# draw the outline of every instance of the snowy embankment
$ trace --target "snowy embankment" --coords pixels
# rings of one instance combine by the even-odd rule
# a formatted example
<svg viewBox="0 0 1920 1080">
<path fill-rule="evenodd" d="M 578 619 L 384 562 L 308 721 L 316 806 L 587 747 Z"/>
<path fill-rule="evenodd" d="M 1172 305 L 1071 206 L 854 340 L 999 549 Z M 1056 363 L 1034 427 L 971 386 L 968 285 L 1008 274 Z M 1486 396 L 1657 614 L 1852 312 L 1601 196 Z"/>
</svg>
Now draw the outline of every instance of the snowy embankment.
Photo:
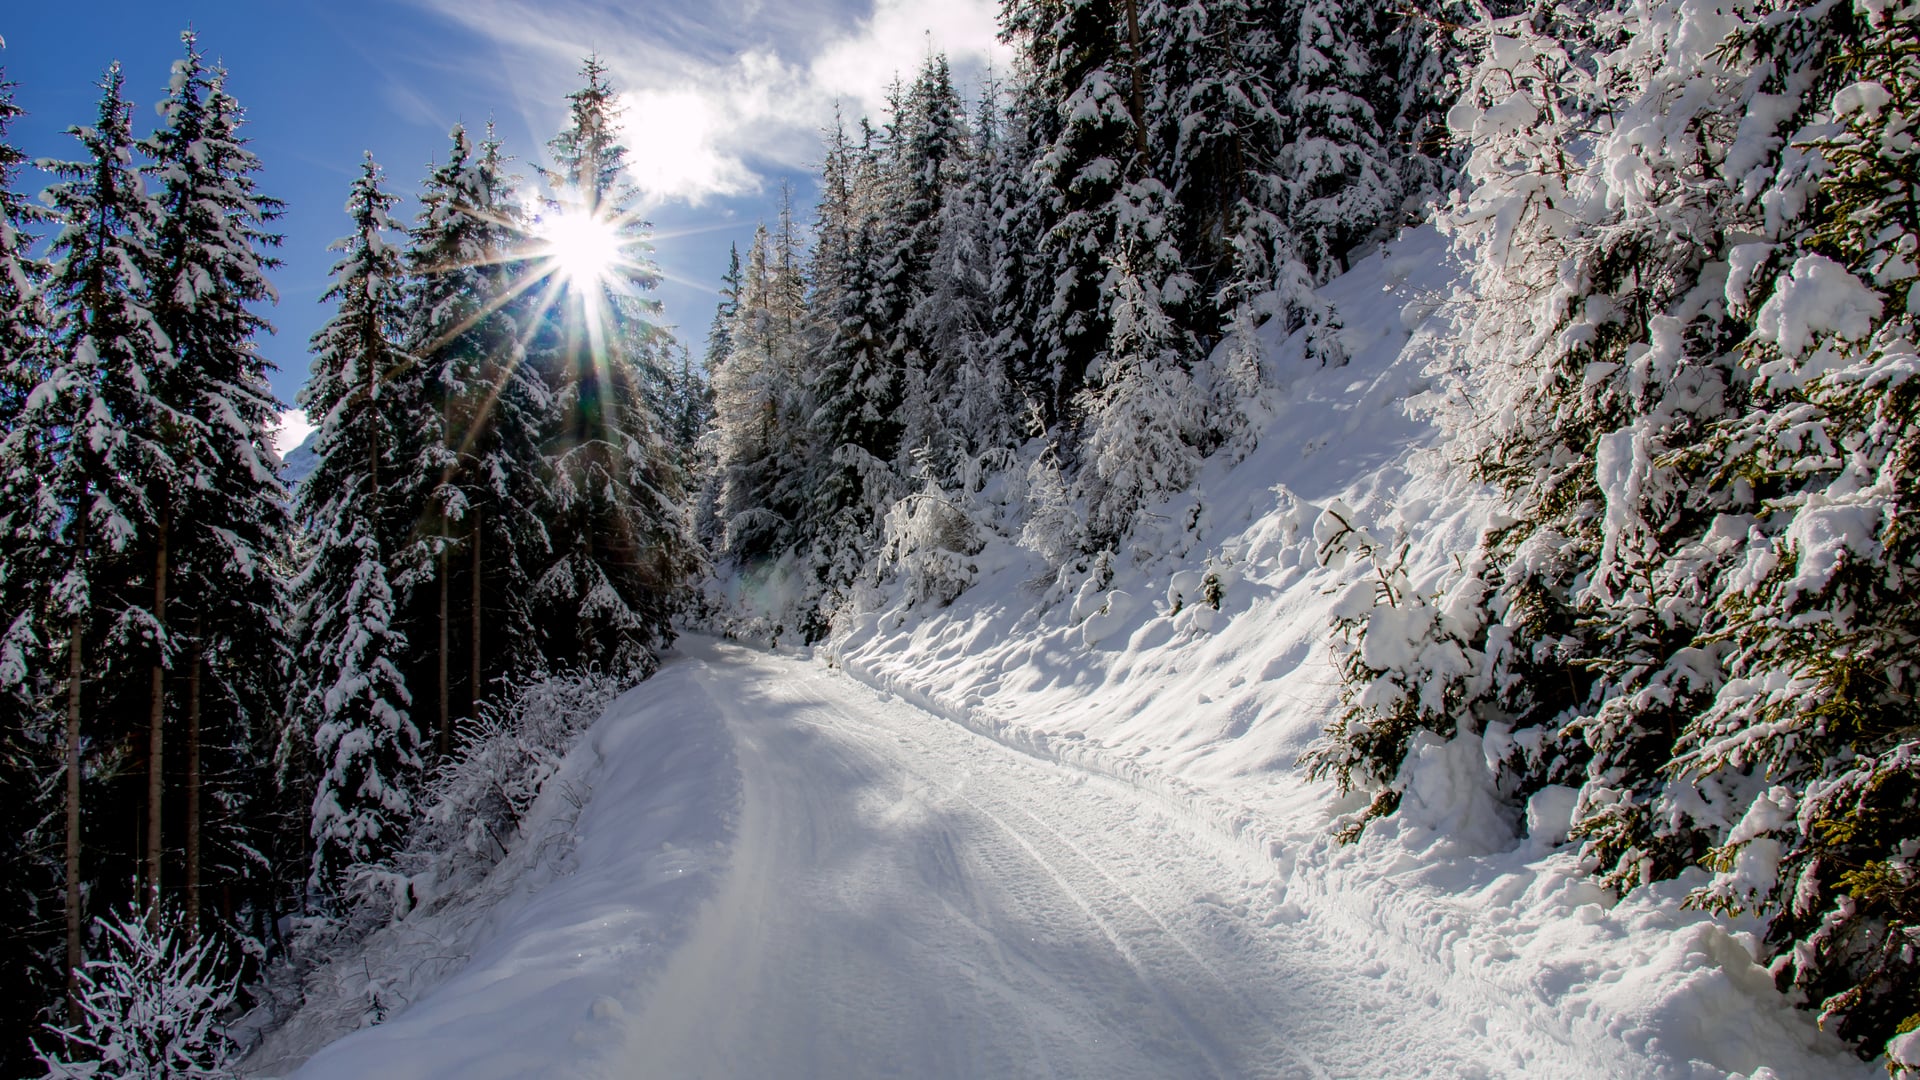
<svg viewBox="0 0 1920 1080">
<path fill-rule="evenodd" d="M 1355 971 L 1412 1000 L 1446 1001 L 1465 1033 L 1550 1042 L 1590 1065 L 1594 1077 L 1879 1076 L 1787 1003 L 1752 957 L 1757 925 L 1717 920 L 1681 907 L 1691 876 L 1617 897 L 1589 881 L 1564 836 L 1571 801 L 1538 796 L 1521 822 L 1489 790 L 1481 743 L 1473 734 L 1423 747 L 1405 774 L 1403 808 L 1348 846 L 1331 840 L 1332 820 L 1365 804 L 1306 781 L 1294 763 L 1339 706 L 1339 677 L 1328 647 L 1331 607 L 1358 577 L 1338 565 L 1320 565 L 1315 525 L 1328 507 L 1393 549 L 1405 545 L 1408 576 L 1427 589 L 1471 550 L 1497 504 L 1489 492 L 1458 479 L 1420 407 L 1430 336 L 1443 328 L 1427 316 L 1453 300 L 1449 262 L 1439 238 L 1424 229 L 1363 260 L 1323 292 L 1340 310 L 1350 364 L 1330 370 L 1307 364 L 1299 341 L 1263 341 L 1275 402 L 1256 451 L 1236 466 L 1213 460 L 1194 491 L 1162 507 L 1160 535 L 1142 535 L 1113 562 L 1111 580 L 1058 586 L 1037 558 L 1003 543 L 979 555 L 980 581 L 949 608 L 930 614 L 886 609 L 844 628 L 824 654 L 852 675 L 1027 753 L 1119 778 L 1156 795 L 1175 812 L 1268 858 L 1288 904 L 1351 948 Z M 1218 610 L 1203 600 L 1208 575 L 1218 585 Z"/>
<path fill-rule="evenodd" d="M 618 1051 L 625 1032 L 621 1005 L 647 984 L 681 940 L 727 863 L 740 795 L 732 743 L 718 724 L 681 722 L 702 691 L 683 670 L 670 672 L 619 697 L 575 745 L 508 842 L 512 851 L 478 886 L 436 909 L 414 911 L 308 977 L 303 1009 L 268 1037 L 243 1064 L 249 1077 L 281 1076 L 313 1057 L 301 1076 L 510 1077 L 574 1074 L 567 1065 Z"/>
</svg>

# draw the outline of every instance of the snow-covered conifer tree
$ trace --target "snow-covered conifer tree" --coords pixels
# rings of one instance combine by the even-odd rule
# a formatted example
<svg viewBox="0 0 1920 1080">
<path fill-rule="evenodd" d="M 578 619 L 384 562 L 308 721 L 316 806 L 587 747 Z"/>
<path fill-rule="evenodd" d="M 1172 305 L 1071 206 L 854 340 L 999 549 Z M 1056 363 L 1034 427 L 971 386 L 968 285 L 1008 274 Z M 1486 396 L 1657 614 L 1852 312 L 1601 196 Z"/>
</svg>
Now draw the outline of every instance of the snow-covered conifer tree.
<svg viewBox="0 0 1920 1080">
<path fill-rule="evenodd" d="M 801 537 L 804 464 L 813 458 L 805 450 L 799 360 L 805 314 L 779 281 L 784 275 L 779 241 L 762 225 L 749 249 L 730 332 L 732 351 L 724 367 L 714 373 L 715 412 L 713 434 L 717 487 L 715 514 L 722 533 L 720 552 L 739 565 L 751 565 L 793 548 Z"/>
<path fill-rule="evenodd" d="M 256 191 L 253 176 L 261 166 L 241 136 L 242 110 L 225 88 L 225 73 L 206 68 L 190 30 L 157 131 L 145 144 L 162 212 L 153 247 L 152 304 L 173 349 L 175 406 L 194 423 L 184 427 L 173 452 L 185 476 L 171 515 L 171 619 L 181 643 L 184 692 L 173 722 L 185 736 L 185 813 L 181 824 L 184 896 L 190 926 L 197 926 L 204 874 L 207 808 L 224 812 L 211 831 L 225 840 L 213 857 L 229 875 L 248 872 L 240 852 L 263 843 L 247 837 L 244 808 L 252 794 L 237 785 L 266 750 L 269 718 L 281 704 L 286 597 L 275 564 L 286 540 L 288 522 L 271 439 L 280 408 L 267 383 L 268 362 L 257 352 L 255 337 L 272 330 L 254 308 L 276 296 L 264 273 L 277 262 L 266 253 L 281 239 L 266 230 L 280 204 Z M 208 777 L 217 777 L 218 792 L 208 792 Z"/>
<path fill-rule="evenodd" d="M 0 1031 L 15 1034 L 0 1036 L 0 1069 L 21 1075 L 34 1060 L 24 1035 L 34 1027 L 37 1014 L 59 997 L 59 841 L 50 825 L 59 821 L 58 800 L 45 790 L 44 780 L 59 770 L 60 723 L 61 628 L 46 621 L 47 592 L 63 552 L 56 542 L 58 508 L 35 503 L 49 493 L 38 478 L 47 460 L 49 431 L 35 427 L 49 418 L 45 412 L 28 413 L 29 397 L 49 372 L 51 313 L 40 296 L 48 267 L 30 254 L 31 228 L 45 221 L 45 214 L 13 188 L 25 156 L 8 141 L 8 127 L 21 112 L 12 99 L 13 84 L 0 77 L 0 534 L 13 538 L 0 552 L 0 656 L 0 818 L 25 825 L 0 835 L 0 864 L 11 868 L 0 885 L 0 981 L 13 989 L 0 1004 Z"/>
<path fill-rule="evenodd" d="M 417 687 L 430 677 L 436 687 L 434 746 L 441 755 L 453 746 L 455 715 L 471 716 L 498 676 L 541 666 L 527 600 L 533 579 L 547 562 L 548 541 L 542 508 L 549 504 L 541 453 L 543 432 L 552 419 L 552 397 L 539 372 L 526 359 L 540 295 L 525 218 L 496 138 L 474 146 L 464 128 L 455 126 L 446 162 L 433 170 L 425 183 L 407 257 L 410 277 L 404 345 L 411 361 L 395 378 L 391 393 L 404 433 L 392 495 L 412 523 L 409 535 L 397 539 L 395 588 L 402 592 L 415 660 L 407 669 Z"/>
<path fill-rule="evenodd" d="M 1913 750 L 1905 686 L 1911 681 L 1910 542 L 1902 515 L 1911 470 L 1910 341 L 1912 155 L 1897 138 L 1916 101 L 1912 10 L 1867 4 L 1702 7 L 1664 2 L 1599 9 L 1567 5 L 1481 25 L 1481 58 L 1448 122 L 1469 145 L 1468 190 L 1446 221 L 1477 270 L 1451 359 L 1461 383 L 1451 423 L 1479 475 L 1504 487 L 1514 506 L 1447 594 L 1445 619 L 1407 617 L 1436 598 L 1393 599 L 1354 614 L 1366 635 L 1432 631 L 1377 655 L 1425 656 L 1447 636 L 1458 662 L 1417 681 L 1402 664 L 1362 665 L 1342 724 L 1309 757 L 1323 763 L 1357 750 L 1384 794 L 1414 728 L 1489 733 L 1506 789 L 1522 797 L 1550 782 L 1580 788 L 1572 835 L 1605 882 L 1623 888 L 1672 877 L 1704 861 L 1717 872 L 1692 903 L 1764 914 L 1774 973 L 1868 1054 L 1913 1019 Z"/>
<path fill-rule="evenodd" d="M 1109 344 L 1108 258 L 1119 248 L 1119 225 L 1143 219 L 1141 183 L 1153 184 L 1144 109 L 1144 70 L 1135 0 L 1070 0 L 1061 4 L 1017 3 L 1007 5 L 1004 24 L 1030 57 L 1037 92 L 1054 112 L 1037 143 L 1033 182 L 1046 199 L 1041 266 L 1035 276 L 1047 295 L 1038 308 L 1032 346 L 1053 374 L 1044 413 L 1050 426 L 1068 418 L 1069 406 Z M 1136 268 L 1145 287 L 1159 292 L 1163 282 L 1148 279 L 1162 262 Z M 1177 240 L 1158 223 L 1169 246 Z"/>
<path fill-rule="evenodd" d="M 69 963 L 78 967 L 81 914 L 79 749 L 82 715 L 92 720 L 95 739 L 148 746 L 173 650 L 165 619 L 164 526 L 182 479 L 172 440 L 195 422 L 176 407 L 166 392 L 173 372 L 169 344 L 148 303 L 157 210 L 133 166 L 134 143 L 118 65 L 106 72 L 96 126 L 69 129 L 87 153 L 80 161 L 44 163 L 60 180 L 44 195 L 61 222 L 50 248 L 52 264 L 46 294 L 57 319 L 48 376 L 30 399 L 20 428 L 40 433 L 42 449 L 36 476 L 27 479 L 40 525 L 62 557 L 48 583 L 47 630 L 58 633 L 67 668 Z M 146 802 L 117 786 L 114 792 L 136 807 Z M 159 883 L 150 877 L 143 883 L 151 901 Z"/>
<path fill-rule="evenodd" d="M 312 534 L 311 554 L 298 579 L 301 673 L 292 707 L 318 758 L 312 820 L 312 887 L 337 896 L 350 866 L 383 858 L 401 840 L 421 768 L 419 731 L 410 718 L 411 698 L 400 669 L 407 643 L 395 625 L 395 602 L 387 571 L 391 557 L 382 533 L 391 531 L 384 497 L 396 468 L 387 383 L 404 359 L 395 345 L 403 268 L 386 235 L 398 228 L 388 215 L 397 198 L 381 189 L 379 168 L 368 155 L 346 205 L 356 231 L 335 246 L 343 252 L 323 301 L 336 304 L 336 315 L 313 339 L 313 373 L 300 401 L 318 422 L 318 465 L 299 491 L 297 513 Z"/>
<path fill-rule="evenodd" d="M 1088 535 L 1096 545 L 1111 547 L 1133 531 L 1138 514 L 1157 498 L 1185 488 L 1197 473 L 1200 455 L 1197 445 L 1205 436 L 1203 400 L 1182 360 L 1177 328 L 1123 253 L 1112 268 L 1112 343 L 1084 396 L 1085 430 L 1083 485 L 1088 494 Z"/>
<path fill-rule="evenodd" d="M 587 84 L 570 95 L 570 123 L 550 144 L 557 199 L 547 210 L 607 239 L 618 255 L 596 275 L 572 278 L 560 289 L 557 316 L 544 330 L 543 361 L 556 392 L 558 422 L 546 441 L 554 493 L 549 523 L 552 559 L 536 580 L 532 597 L 546 657 L 554 666 L 593 665 L 624 679 L 647 675 L 657 663 L 657 650 L 672 640 L 671 617 L 681 608 L 698 558 L 685 492 L 685 476 L 668 442 L 659 398 L 666 381 L 661 370 L 667 332 L 656 323 L 660 303 L 646 295 L 658 280 L 646 223 L 637 217 L 637 192 L 624 174 L 628 150 L 619 139 L 619 99 L 598 59 L 589 59 L 582 72 Z"/>
<path fill-rule="evenodd" d="M 1349 250 L 1396 221 L 1401 201 L 1398 178 L 1374 102 L 1383 73 L 1376 69 L 1373 54 L 1385 37 L 1378 20 L 1387 17 L 1380 6 L 1367 0 L 1302 0 L 1289 14 L 1295 18 L 1286 65 L 1288 129 L 1273 168 L 1286 184 L 1283 212 L 1297 257 L 1317 283 L 1344 271 Z"/>
</svg>

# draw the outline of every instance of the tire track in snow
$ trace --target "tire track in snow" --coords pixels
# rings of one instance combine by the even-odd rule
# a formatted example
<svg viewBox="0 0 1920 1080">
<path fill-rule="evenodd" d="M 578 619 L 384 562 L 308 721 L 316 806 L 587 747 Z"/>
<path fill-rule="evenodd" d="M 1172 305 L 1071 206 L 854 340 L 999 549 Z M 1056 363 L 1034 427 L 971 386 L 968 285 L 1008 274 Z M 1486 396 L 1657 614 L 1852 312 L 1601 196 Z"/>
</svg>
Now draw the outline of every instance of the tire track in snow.
<svg viewBox="0 0 1920 1080">
<path fill-rule="evenodd" d="M 1234 1001 L 1241 1015 L 1230 1019 L 1237 1024 L 1256 1024 L 1259 1012 L 1244 992 L 1143 900 L 1139 893 L 1108 870 L 1102 860 L 1024 804 L 1010 799 L 994 799 L 1000 813 L 946 779 L 920 774 L 970 806 L 1009 836 L 1042 868 L 1094 924 L 1166 1012 L 1176 1019 L 1218 1077 L 1248 1075 L 1249 1062 L 1238 1065 L 1221 1060 L 1214 1034 L 1150 973 L 1150 969 L 1167 966 L 1142 957 L 1139 948 L 1127 939 L 1159 939 L 1171 942 L 1225 995 Z M 1075 882 L 1063 868 L 1063 863 L 1083 867 L 1104 882 L 1116 897 L 1151 924 L 1152 929 L 1117 930 L 1114 915 L 1102 915 L 1086 887 Z M 800 679 L 809 699 L 829 714 L 846 715 L 850 704 L 843 695 L 833 696 L 823 690 L 824 679 L 810 670 Z M 937 759 L 938 749 L 885 725 L 882 717 L 862 718 L 870 731 L 891 733 L 895 742 L 911 747 L 927 760 Z M 1319 1063 L 1295 1047 L 1282 1049 L 1276 1037 L 1269 1045 L 1297 1066 L 1287 1074 L 1305 1073 L 1319 1080 L 1331 1076 Z M 840 722 L 821 723 L 884 754 L 896 754 L 884 739 Z M 1042 852 L 1031 833 L 1018 828 L 1009 819 L 1009 810 L 1029 820 L 1056 848 L 1052 856 Z M 975 757 L 986 757 L 987 746 L 975 745 Z M 1012 753 L 996 744 L 989 744 L 991 752 Z M 1031 768 L 1035 763 L 1023 757 L 1020 764 Z"/>
</svg>

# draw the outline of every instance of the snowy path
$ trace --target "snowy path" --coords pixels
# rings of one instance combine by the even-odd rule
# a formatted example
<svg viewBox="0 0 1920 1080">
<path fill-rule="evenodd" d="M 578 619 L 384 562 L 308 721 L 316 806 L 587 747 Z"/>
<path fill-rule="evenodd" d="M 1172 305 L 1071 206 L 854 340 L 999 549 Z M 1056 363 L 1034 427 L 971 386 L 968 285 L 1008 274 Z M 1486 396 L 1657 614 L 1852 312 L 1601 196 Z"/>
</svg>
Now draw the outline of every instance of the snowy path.
<svg viewBox="0 0 1920 1080">
<path fill-rule="evenodd" d="M 1184 830 L 1141 793 L 1023 757 L 818 666 L 714 644 L 690 646 L 693 674 L 733 733 L 746 797 L 730 875 L 644 1003 L 624 1062 L 628 1075 L 664 1077 L 1308 1077 L 1499 1071 L 1460 1043 L 1457 1021 L 1431 1007 L 1410 1007 L 1353 970 L 1323 968 L 1333 954 L 1263 897 L 1267 886 L 1237 852 Z"/>
<path fill-rule="evenodd" d="M 629 712 L 673 712 L 657 731 L 730 733 L 743 796 L 724 868 L 689 919 L 605 919 L 609 866 L 646 876 L 647 852 L 614 853 L 623 830 L 636 848 L 661 848 L 658 831 L 594 813 L 608 781 L 633 770 L 619 755 L 658 755 L 663 747 L 629 737 L 597 767 L 581 824 L 580 870 L 549 882 L 509 924 L 529 942 L 559 942 L 573 958 L 594 935 L 627 976 L 615 979 L 590 957 L 543 963 L 530 945 L 495 945 L 409 1012 L 327 1049 L 300 1076 L 542 1075 L 670 1078 L 939 1077 L 1285 1077 L 1577 1075 L 1586 1071 L 1544 1047 L 1472 1029 L 1442 986 L 1415 992 L 1273 897 L 1271 868 L 1167 815 L 1156 800 L 1125 785 L 1026 757 L 812 663 L 694 639 L 658 677 L 630 698 Z M 594 916 L 557 929 L 535 911 L 573 912 L 572 890 L 590 890 Z M 459 1005 L 462 984 L 487 987 L 484 1010 Z M 623 928 L 647 927 L 655 946 L 621 939 Z M 491 1040 L 511 1028 L 515 1045 L 489 1050 Z M 506 957 L 509 968 L 489 971 L 489 956 Z M 679 925 L 665 943 L 651 927 Z"/>
</svg>

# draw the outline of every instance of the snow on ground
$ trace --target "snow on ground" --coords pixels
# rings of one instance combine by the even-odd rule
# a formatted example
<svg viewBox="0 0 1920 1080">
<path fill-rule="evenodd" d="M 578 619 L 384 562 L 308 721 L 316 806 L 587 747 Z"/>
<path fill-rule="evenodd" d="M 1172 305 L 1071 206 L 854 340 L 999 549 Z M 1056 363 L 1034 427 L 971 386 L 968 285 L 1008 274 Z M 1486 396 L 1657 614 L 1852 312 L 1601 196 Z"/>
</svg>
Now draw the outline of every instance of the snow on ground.
<svg viewBox="0 0 1920 1080">
<path fill-rule="evenodd" d="M 676 670 L 625 694 L 584 734 L 529 811 L 512 849 L 480 889 L 436 910 L 417 910 L 309 977 L 305 1007 L 243 1063 L 248 1076 L 281 1076 L 325 1046 L 301 1076 L 375 1077 L 576 1075 L 567 1063 L 618 1044 L 621 1004 L 667 959 L 726 864 L 740 796 L 732 743 L 704 711 L 704 691 Z M 381 1016 L 385 1021 L 341 1039 Z"/>
<path fill-rule="evenodd" d="M 464 968 L 388 1020 L 329 1045 L 295 1074 L 300 1080 L 449 1077 L 846 1078 L 1128 1078 L 1599 1075 L 1589 1055 L 1526 1028 L 1464 1028 L 1475 1001 L 1439 984 L 1412 983 L 1343 928 L 1306 919 L 1268 863 L 1134 786 L 1018 753 L 810 660 L 692 638 L 659 675 L 594 728 L 571 776 L 585 794 L 576 849 L 531 896 L 516 888 L 494 906 Z M 710 852 L 715 838 L 725 839 L 725 864 Z"/>
<path fill-rule="evenodd" d="M 1421 232 L 1364 261 L 1326 291 L 1341 307 L 1352 363 L 1329 371 L 1305 364 L 1297 341 L 1267 341 L 1276 402 L 1257 451 L 1235 467 L 1212 462 L 1196 495 L 1161 509 L 1167 527 L 1118 559 L 1106 584 L 1056 583 L 1033 558 L 1005 544 L 981 553 L 981 583 L 944 611 L 880 611 L 855 621 L 815 660 L 690 639 L 653 680 L 622 698 L 584 739 L 481 895 L 403 920 L 315 979 L 314 1003 L 252 1058 L 252 1076 L 281 1074 L 366 1016 L 370 983 L 393 1015 L 320 1050 L 299 1077 L 1073 1077 L 1877 1077 L 1783 1000 L 1751 957 L 1756 926 L 1718 922 L 1680 907 L 1687 880 L 1613 897 L 1587 880 L 1562 842 L 1570 803 L 1548 791 L 1518 821 L 1491 796 L 1478 739 L 1430 740 L 1409 770 L 1403 809 L 1351 846 L 1331 842 L 1329 822 L 1356 806 L 1303 779 L 1293 763 L 1337 707 L 1339 684 L 1326 647 L 1328 612 L 1353 572 L 1318 565 L 1313 526 L 1336 498 L 1375 538 L 1408 545 L 1410 574 L 1424 586 L 1446 572 L 1494 510 L 1488 494 L 1449 478 L 1430 424 L 1406 407 L 1426 391 L 1424 320 L 1451 287 L 1438 240 Z M 1196 597 L 1209 570 L 1222 588 L 1218 611 Z"/>
<path fill-rule="evenodd" d="M 1355 973 L 1384 980 L 1413 1001 L 1433 996 L 1459 1005 L 1459 1039 L 1556 1044 L 1585 1066 L 1562 1075 L 1698 1078 L 1758 1075 L 1836 1077 L 1877 1075 L 1785 1002 L 1753 958 L 1758 925 L 1718 921 L 1680 907 L 1692 877 L 1616 897 L 1587 880 L 1562 842 L 1571 802 L 1550 790 L 1529 806 L 1531 833 L 1493 798 L 1477 736 L 1430 743 L 1409 769 L 1403 809 L 1345 847 L 1329 839 L 1331 821 L 1365 804 L 1306 781 L 1293 764 L 1338 709 L 1338 675 L 1328 648 L 1330 609 L 1354 573 L 1317 564 L 1313 524 L 1336 499 L 1350 509 L 1352 524 L 1393 547 L 1407 543 L 1409 576 L 1428 589 L 1470 552 L 1496 504 L 1489 493 L 1456 478 L 1421 407 L 1436 313 L 1451 299 L 1450 269 L 1439 238 L 1424 229 L 1367 258 L 1324 291 L 1341 312 L 1351 363 L 1331 370 L 1307 365 L 1298 341 L 1266 343 L 1276 403 L 1257 450 L 1235 467 L 1212 461 L 1195 491 L 1159 511 L 1166 528 L 1122 553 L 1105 588 L 1054 589 L 1059 603 L 1043 603 L 1051 580 L 1036 558 L 1005 545 L 981 553 L 981 583 L 935 615 L 892 609 L 864 617 L 825 650 L 847 672 L 1027 753 L 1116 777 L 1159 796 L 1173 812 L 1268 859 L 1279 891 L 1305 921 L 1365 959 Z M 1224 587 L 1219 611 L 1195 600 L 1197 580 L 1210 569 Z M 1377 1075 L 1412 1075 L 1417 1066 L 1383 1062 Z"/>
</svg>

